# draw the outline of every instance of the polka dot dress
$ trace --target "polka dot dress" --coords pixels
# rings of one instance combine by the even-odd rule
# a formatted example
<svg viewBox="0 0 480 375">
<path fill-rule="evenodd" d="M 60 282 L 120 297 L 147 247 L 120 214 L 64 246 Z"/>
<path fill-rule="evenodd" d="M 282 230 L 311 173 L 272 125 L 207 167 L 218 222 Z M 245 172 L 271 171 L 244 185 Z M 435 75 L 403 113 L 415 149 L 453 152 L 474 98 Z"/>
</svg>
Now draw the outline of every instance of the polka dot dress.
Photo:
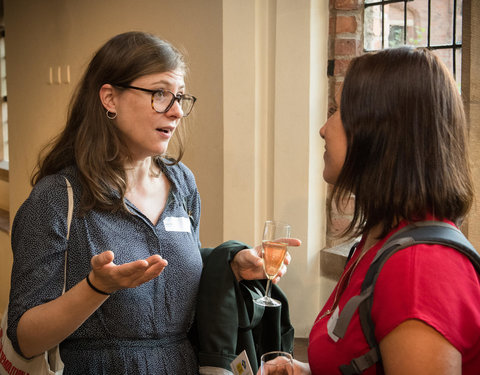
<svg viewBox="0 0 480 375">
<path fill-rule="evenodd" d="M 168 265 L 159 277 L 136 288 L 117 291 L 70 336 L 60 346 L 62 360 L 65 364 L 64 374 L 194 374 L 198 373 L 195 353 L 186 335 L 192 323 L 202 266 L 199 238 L 200 200 L 193 175 L 182 163 L 174 166 L 164 166 L 164 172 L 172 184 L 166 206 L 157 224 L 153 225 L 134 205 L 125 201 L 130 213 L 110 213 L 93 210 L 80 218 L 78 211 L 81 188 L 75 167 L 67 168 L 60 173 L 46 177 L 39 181 L 17 213 L 12 229 L 12 244 L 14 259 L 9 307 L 9 335 L 15 348 L 19 351 L 16 331 L 19 319 L 28 309 L 56 298 L 61 295 L 63 285 L 64 255 L 68 246 L 67 277 L 67 291 L 85 278 L 90 270 L 90 260 L 92 256 L 111 249 L 115 255 L 114 264 L 121 264 L 159 254 L 168 261 Z M 66 221 L 68 205 L 65 175 L 73 186 L 75 207 L 68 244 L 66 238 Z"/>
</svg>

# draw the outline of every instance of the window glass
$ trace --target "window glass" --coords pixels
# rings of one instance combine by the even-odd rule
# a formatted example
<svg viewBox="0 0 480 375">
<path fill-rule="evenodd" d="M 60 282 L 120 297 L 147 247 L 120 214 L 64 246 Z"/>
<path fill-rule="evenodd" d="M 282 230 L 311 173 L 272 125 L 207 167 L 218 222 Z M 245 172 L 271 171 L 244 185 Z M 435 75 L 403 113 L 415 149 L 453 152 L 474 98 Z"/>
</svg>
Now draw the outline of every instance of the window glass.
<svg viewBox="0 0 480 375">
<path fill-rule="evenodd" d="M 430 46 L 452 45 L 453 41 L 452 37 L 453 35 L 453 0 L 431 0 L 431 27 Z"/>
<path fill-rule="evenodd" d="M 456 55 L 455 62 L 456 60 L 455 72 L 455 76 L 457 84 L 459 88 L 460 91 L 461 87 L 461 74 L 462 68 L 461 70 L 462 62 L 462 48 L 461 50 L 460 48 L 455 50 Z"/>
<path fill-rule="evenodd" d="M 455 42 L 458 44 L 462 44 L 462 17 L 463 11 L 462 6 L 463 8 L 463 3 L 461 0 L 457 0 L 456 5 L 456 29 L 455 34 L 456 38 Z"/>
<path fill-rule="evenodd" d="M 382 49 L 382 16 L 381 5 L 365 8 L 364 21 L 364 49 L 368 51 Z"/>
<path fill-rule="evenodd" d="M 434 53 L 442 59 L 442 60 L 446 65 L 450 71 L 450 72 L 454 73 L 453 70 L 453 54 L 451 49 L 437 49 L 432 51 L 434 52 Z"/>
<path fill-rule="evenodd" d="M 407 44 L 419 47 L 426 47 L 428 43 L 428 0 L 416 0 L 407 3 Z"/>
<path fill-rule="evenodd" d="M 388 4 L 384 6 L 384 31 L 385 33 L 384 48 L 388 48 L 397 47 L 401 46 L 405 44 L 404 39 L 405 32 L 404 11 L 404 2 L 400 3 L 396 3 Z"/>
</svg>

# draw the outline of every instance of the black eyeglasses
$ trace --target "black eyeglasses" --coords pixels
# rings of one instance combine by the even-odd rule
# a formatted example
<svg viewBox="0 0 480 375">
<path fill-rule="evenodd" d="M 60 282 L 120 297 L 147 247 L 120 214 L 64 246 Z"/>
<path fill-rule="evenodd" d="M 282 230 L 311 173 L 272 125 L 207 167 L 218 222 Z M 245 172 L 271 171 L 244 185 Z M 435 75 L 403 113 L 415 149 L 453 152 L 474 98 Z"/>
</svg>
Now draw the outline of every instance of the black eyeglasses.
<svg viewBox="0 0 480 375">
<path fill-rule="evenodd" d="M 156 112 L 161 113 L 165 113 L 169 111 L 176 101 L 180 104 L 182 111 L 183 115 L 181 116 L 185 117 L 189 115 L 197 99 L 194 96 L 185 94 L 179 94 L 175 95 L 172 91 L 162 89 L 158 90 L 152 90 L 129 85 L 113 84 L 116 86 L 121 88 L 138 90 L 146 92 L 151 93 L 151 103 L 152 107 Z"/>
</svg>

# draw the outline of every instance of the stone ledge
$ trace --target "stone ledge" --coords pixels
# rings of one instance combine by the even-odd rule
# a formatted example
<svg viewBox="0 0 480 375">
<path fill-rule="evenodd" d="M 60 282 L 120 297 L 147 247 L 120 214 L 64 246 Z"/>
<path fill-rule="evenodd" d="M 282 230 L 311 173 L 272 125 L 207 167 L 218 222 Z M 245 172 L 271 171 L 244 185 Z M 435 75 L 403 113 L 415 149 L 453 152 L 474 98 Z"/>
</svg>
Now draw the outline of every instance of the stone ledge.
<svg viewBox="0 0 480 375">
<path fill-rule="evenodd" d="M 7 182 L 9 181 L 9 162 L 4 160 L 1 160 L 0 163 L 0 180 Z"/>
<path fill-rule="evenodd" d="M 358 241 L 356 239 L 349 241 L 345 242 L 333 247 L 329 248 L 325 248 L 321 250 L 320 263 L 321 275 L 331 279 L 338 280 L 343 272 L 349 252 L 354 243 Z"/>
<path fill-rule="evenodd" d="M 10 232 L 9 211 L 2 209 L 0 209 L 0 231 L 2 231 L 8 233 Z"/>
</svg>

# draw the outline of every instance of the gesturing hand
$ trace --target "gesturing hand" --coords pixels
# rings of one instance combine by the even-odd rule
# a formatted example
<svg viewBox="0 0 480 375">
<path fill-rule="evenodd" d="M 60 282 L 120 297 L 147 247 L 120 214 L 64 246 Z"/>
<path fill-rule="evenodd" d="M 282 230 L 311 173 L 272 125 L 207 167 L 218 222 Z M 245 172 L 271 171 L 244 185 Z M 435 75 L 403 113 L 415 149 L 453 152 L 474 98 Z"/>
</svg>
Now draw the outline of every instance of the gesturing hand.
<svg viewBox="0 0 480 375">
<path fill-rule="evenodd" d="M 231 263 L 231 267 L 238 281 L 244 280 L 265 279 L 265 274 L 263 268 L 263 260 L 261 256 L 263 246 L 259 245 L 252 249 L 245 249 L 238 252 L 233 259 Z M 273 281 L 276 284 L 287 271 L 287 266 L 291 260 L 291 255 L 287 252 L 284 263 Z M 285 240 L 289 247 L 297 247 L 301 245 L 300 239 L 290 238 Z"/>
<path fill-rule="evenodd" d="M 159 255 L 153 255 L 147 258 L 120 265 L 113 264 L 114 254 L 112 251 L 107 251 L 91 257 L 91 262 L 92 270 L 89 276 L 90 281 L 97 288 L 108 293 L 112 293 L 120 289 L 133 288 L 151 280 L 160 275 L 160 274 L 167 265 L 169 263 Z"/>
</svg>

